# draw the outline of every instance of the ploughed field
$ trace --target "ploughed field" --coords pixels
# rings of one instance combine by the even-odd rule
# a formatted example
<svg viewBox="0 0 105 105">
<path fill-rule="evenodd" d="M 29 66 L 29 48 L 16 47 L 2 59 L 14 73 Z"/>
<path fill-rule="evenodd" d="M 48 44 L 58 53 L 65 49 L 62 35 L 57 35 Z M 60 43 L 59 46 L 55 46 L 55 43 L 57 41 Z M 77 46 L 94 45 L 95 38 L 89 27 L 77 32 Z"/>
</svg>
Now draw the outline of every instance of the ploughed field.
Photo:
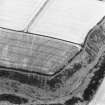
<svg viewBox="0 0 105 105">
<path fill-rule="evenodd" d="M 1 28 L 0 31 L 0 65 L 3 66 L 11 68 L 16 68 L 18 72 L 18 69 L 24 69 L 20 71 L 22 71 L 26 70 L 30 72 L 36 72 L 48 74 L 52 74 L 56 72 L 65 65 L 66 65 L 71 58 L 78 52 L 79 48 L 76 47 L 76 46 L 69 42 L 63 41 L 61 40 L 48 37 L 44 37 L 44 36 L 20 32 L 12 31 L 14 30 L 9 30 Z"/>
<path fill-rule="evenodd" d="M 14 30 L 10 30 L 1 28 L 0 31 L 0 50 L 0 87 L 0 102 L 5 101 L 7 101 L 12 104 L 19 105 L 78 105 L 76 104 L 83 105 L 89 105 L 89 104 L 94 97 L 102 82 L 105 76 L 105 17 L 103 17 L 88 33 L 84 43 L 83 44 L 82 49 L 80 50 L 74 45 L 69 42 L 62 41 L 57 39 L 45 37 L 38 35 L 20 32 L 18 32 Z"/>
</svg>

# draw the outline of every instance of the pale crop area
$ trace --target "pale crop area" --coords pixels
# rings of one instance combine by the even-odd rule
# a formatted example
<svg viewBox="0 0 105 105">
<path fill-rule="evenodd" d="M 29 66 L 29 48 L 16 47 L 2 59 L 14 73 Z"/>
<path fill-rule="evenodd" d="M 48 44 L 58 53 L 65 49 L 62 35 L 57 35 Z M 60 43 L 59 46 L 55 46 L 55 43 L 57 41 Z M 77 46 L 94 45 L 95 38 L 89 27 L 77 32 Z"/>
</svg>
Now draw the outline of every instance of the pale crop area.
<svg viewBox="0 0 105 105">
<path fill-rule="evenodd" d="M 31 24 L 28 30 L 29 32 L 49 36 L 66 40 L 71 41 L 77 43 L 82 43 L 90 28 L 91 29 L 105 14 L 105 3 L 103 2 L 98 1 L 94 0 L 48 0 L 48 2 L 41 12 L 36 17 L 37 13 L 43 5 L 47 0 L 0 0 L 0 26 L 12 29 L 20 30 L 24 30 L 33 18 L 34 18 L 33 24 Z"/>
<path fill-rule="evenodd" d="M 84 42 L 83 41 L 86 35 L 90 28 L 92 28 L 105 14 L 105 3 L 101 3 L 96 1 L 97 0 L 52 0 L 46 7 L 45 9 L 36 20 L 30 28 L 30 31 L 34 33 L 44 34 L 45 35 L 52 36 L 58 38 L 64 39 L 65 40 L 72 41 L 78 43 Z"/>
<path fill-rule="evenodd" d="M 17 30 L 22 31 L 39 34 L 52 37 L 61 39 L 69 41 L 80 44 L 84 42 L 86 36 L 90 29 L 100 21 L 105 14 L 105 2 L 103 2 L 95 0 L 0 0 L 0 27 L 2 27 Z M 105 105 L 105 81 L 104 81 L 98 92 L 96 96 L 90 105 Z M 43 6 L 46 1 L 48 1 L 44 7 Z M 42 9 L 41 11 L 39 10 Z"/>
<path fill-rule="evenodd" d="M 0 27 L 4 27 L 6 28 L 19 30 L 23 30 L 26 25 L 27 24 L 28 24 L 31 18 L 35 15 L 46 0 L 0 0 Z"/>
</svg>

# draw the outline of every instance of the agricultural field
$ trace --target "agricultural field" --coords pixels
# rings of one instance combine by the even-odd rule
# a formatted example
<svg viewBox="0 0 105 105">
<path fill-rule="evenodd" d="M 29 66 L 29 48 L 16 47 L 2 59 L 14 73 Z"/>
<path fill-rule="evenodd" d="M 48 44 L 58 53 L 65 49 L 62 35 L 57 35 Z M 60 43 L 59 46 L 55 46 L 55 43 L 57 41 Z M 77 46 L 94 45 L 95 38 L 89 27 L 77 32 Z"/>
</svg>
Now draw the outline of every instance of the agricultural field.
<svg viewBox="0 0 105 105">
<path fill-rule="evenodd" d="M 105 38 L 105 2 L 100 0 L 45 0 L 1 0 L 0 3 L 0 105 L 105 105 L 105 96 L 104 92 L 105 84 Z"/>
</svg>

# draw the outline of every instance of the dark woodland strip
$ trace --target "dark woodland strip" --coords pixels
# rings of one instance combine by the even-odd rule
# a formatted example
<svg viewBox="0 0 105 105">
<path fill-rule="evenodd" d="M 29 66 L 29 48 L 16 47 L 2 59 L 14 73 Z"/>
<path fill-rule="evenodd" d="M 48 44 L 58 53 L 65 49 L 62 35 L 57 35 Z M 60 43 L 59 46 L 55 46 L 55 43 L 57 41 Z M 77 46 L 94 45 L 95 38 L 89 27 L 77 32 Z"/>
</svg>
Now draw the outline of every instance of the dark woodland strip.
<svg viewBox="0 0 105 105">
<path fill-rule="evenodd" d="M 5 70 L 0 70 L 0 78 L 6 78 L 12 80 L 19 81 L 21 83 L 30 85 L 34 86 L 38 87 L 36 86 L 40 87 L 40 79 L 39 81 L 35 75 L 35 78 L 32 74 L 32 76 L 30 76 L 27 74 L 23 74 L 18 72 Z"/>
<path fill-rule="evenodd" d="M 3 101 L 7 101 L 13 104 L 24 104 L 28 103 L 28 99 L 24 98 L 20 96 L 17 96 L 13 94 L 0 94 L 0 102 Z"/>
<path fill-rule="evenodd" d="M 105 53 L 103 57 L 102 55 L 99 60 L 99 61 L 93 69 L 97 69 L 98 70 L 94 72 L 94 76 L 92 77 L 90 82 L 88 86 L 85 90 L 83 96 L 84 100 L 89 101 L 91 101 L 93 96 L 94 96 L 96 92 L 99 87 L 99 86 L 103 80 L 103 79 L 105 76 Z"/>
</svg>

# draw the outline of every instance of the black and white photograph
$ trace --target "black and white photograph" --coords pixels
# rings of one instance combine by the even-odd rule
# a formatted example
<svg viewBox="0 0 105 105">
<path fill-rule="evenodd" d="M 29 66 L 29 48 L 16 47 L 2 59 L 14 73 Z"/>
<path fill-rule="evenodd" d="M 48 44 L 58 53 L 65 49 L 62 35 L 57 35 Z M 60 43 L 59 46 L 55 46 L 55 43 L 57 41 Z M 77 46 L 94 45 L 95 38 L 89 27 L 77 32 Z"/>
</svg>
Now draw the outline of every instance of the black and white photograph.
<svg viewBox="0 0 105 105">
<path fill-rule="evenodd" d="M 105 0 L 0 0 L 0 105 L 105 105 Z"/>
</svg>

